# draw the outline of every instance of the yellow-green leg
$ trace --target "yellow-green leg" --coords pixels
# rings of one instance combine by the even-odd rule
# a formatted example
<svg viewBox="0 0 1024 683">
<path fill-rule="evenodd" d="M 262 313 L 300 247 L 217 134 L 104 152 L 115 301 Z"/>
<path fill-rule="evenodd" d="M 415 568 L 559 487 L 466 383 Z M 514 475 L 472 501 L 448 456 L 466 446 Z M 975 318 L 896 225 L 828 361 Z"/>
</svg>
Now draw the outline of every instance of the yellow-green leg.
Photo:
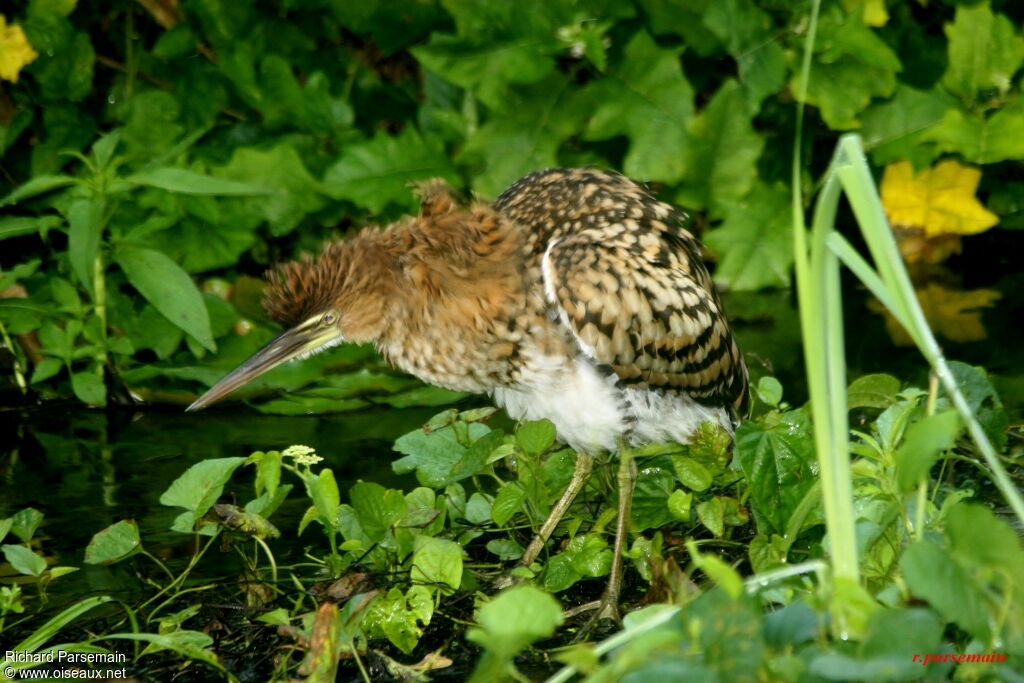
<svg viewBox="0 0 1024 683">
<path fill-rule="evenodd" d="M 549 515 L 532 541 L 525 551 L 520 561 L 521 566 L 528 566 L 536 560 L 551 535 L 589 479 L 593 465 L 593 457 L 589 454 L 580 451 L 577 455 L 573 475 L 565 491 L 559 500 L 554 505 Z"/>
</svg>

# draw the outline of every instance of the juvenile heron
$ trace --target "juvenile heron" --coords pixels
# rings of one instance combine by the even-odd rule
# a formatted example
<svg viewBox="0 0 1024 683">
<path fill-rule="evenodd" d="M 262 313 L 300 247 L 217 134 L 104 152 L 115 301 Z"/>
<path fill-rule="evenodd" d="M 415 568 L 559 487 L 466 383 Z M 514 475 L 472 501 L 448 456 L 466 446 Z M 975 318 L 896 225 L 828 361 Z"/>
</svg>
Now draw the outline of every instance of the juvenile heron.
<svg viewBox="0 0 1024 683">
<path fill-rule="evenodd" d="M 202 409 L 276 365 L 344 342 L 373 343 L 391 364 L 427 382 L 451 389 L 490 394 L 514 419 L 550 419 L 559 437 L 579 452 L 572 480 L 521 560 L 527 566 L 539 555 L 552 532 L 588 479 L 595 453 L 620 452 L 617 532 L 609 583 L 596 617 L 617 618 L 622 559 L 637 469 L 628 449 L 650 442 L 687 441 L 700 423 L 709 419 L 730 430 L 747 391 L 747 371 L 702 258 L 699 241 L 684 227 L 688 216 L 621 175 L 588 169 L 548 169 L 529 174 L 508 188 L 492 205 L 461 206 L 441 181 L 421 186 L 422 206 L 419 216 L 326 245 L 320 256 L 286 264 L 270 276 L 264 306 L 270 316 L 288 328 L 192 404 L 188 410 Z"/>
</svg>

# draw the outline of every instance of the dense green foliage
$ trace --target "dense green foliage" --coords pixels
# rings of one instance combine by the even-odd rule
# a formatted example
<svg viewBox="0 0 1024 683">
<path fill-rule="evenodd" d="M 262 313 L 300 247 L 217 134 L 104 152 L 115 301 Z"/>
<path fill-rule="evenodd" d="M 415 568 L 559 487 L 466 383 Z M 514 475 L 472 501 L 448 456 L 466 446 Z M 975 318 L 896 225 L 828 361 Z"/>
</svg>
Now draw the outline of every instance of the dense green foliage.
<svg viewBox="0 0 1024 683">
<path fill-rule="evenodd" d="M 809 10 L 801 2 L 688 0 L 482 2 L 401 0 L 379 4 L 326 0 L 130 2 L 76 4 L 73 0 L 34 0 L 5 6 L 6 23 L 19 25 L 38 56 L 0 91 L 0 195 L 6 194 L 0 228 L 0 292 L 29 298 L 0 300 L 0 320 L 9 335 L 35 334 L 17 363 L 35 389 L 100 405 L 126 385 L 149 399 L 181 400 L 267 338 L 250 276 L 351 226 L 387 221 L 417 208 L 409 182 L 436 176 L 489 199 L 527 171 L 555 164 L 599 164 L 654 184 L 661 197 L 698 212 L 717 265 L 716 279 L 736 290 L 789 285 L 791 261 L 788 152 L 794 124 L 799 57 Z M 835 0 L 823 8 L 807 97 L 812 124 L 802 152 L 808 188 L 821 176 L 838 131 L 859 129 L 876 165 L 908 159 L 920 168 L 949 153 L 984 167 L 981 189 L 1006 228 L 1024 225 L 1019 176 L 1024 109 L 1018 73 L 1024 60 L 1020 5 L 1008 2 L 914 4 Z M 297 388 L 318 376 L 317 370 L 272 376 L 263 386 Z M 348 386 L 309 399 L 353 399 L 368 389 Z M 374 375 L 370 392 L 391 394 L 388 376 Z M 256 321 L 259 329 L 241 338 L 239 319 Z"/>
</svg>

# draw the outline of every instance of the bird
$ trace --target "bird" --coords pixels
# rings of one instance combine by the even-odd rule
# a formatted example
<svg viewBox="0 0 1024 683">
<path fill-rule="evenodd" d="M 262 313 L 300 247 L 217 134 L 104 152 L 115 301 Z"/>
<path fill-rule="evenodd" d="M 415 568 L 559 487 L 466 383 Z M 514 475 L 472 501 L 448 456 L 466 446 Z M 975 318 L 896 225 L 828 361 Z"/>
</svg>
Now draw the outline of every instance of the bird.
<svg viewBox="0 0 1024 683">
<path fill-rule="evenodd" d="M 732 433 L 746 404 L 749 374 L 712 279 L 702 259 L 702 245 L 688 229 L 689 213 L 659 200 L 644 186 L 618 173 L 590 167 L 546 169 L 527 174 L 490 202 L 461 202 L 443 180 L 419 184 L 420 212 L 381 228 L 371 226 L 346 239 L 327 242 L 318 257 L 308 255 L 270 271 L 263 304 L 268 315 L 287 329 L 193 402 L 188 411 L 204 408 L 275 366 L 344 343 L 372 343 L 388 363 L 432 385 L 488 395 L 515 420 L 550 419 L 559 438 L 578 452 L 572 479 L 519 561 L 526 567 L 535 561 L 590 476 L 595 456 L 618 453 L 618 514 L 612 564 L 606 588 L 594 618 L 619 620 L 622 562 L 637 471 L 631 452 L 646 443 L 688 442 L 701 423 L 710 420 Z"/>
</svg>

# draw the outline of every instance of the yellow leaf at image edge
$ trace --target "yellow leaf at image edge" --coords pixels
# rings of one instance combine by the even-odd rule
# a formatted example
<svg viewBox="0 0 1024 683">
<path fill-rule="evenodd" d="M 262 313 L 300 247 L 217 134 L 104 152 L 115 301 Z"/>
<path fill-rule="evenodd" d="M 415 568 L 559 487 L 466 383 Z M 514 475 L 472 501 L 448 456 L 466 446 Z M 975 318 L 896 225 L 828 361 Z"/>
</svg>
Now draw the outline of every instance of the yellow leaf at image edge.
<svg viewBox="0 0 1024 683">
<path fill-rule="evenodd" d="M 19 73 L 22 68 L 36 59 L 38 55 L 27 39 L 21 27 L 15 24 L 8 26 L 4 16 L 0 14 L 0 79 L 17 82 Z"/>
<path fill-rule="evenodd" d="M 962 165 L 953 160 L 946 160 L 915 175 L 911 164 L 906 161 L 896 162 L 886 167 L 881 186 L 881 199 L 890 223 L 896 227 L 921 229 L 929 237 L 951 234 L 965 235 L 979 233 L 998 223 L 998 217 L 983 206 L 974 195 L 981 176 L 980 170 Z"/>
</svg>

